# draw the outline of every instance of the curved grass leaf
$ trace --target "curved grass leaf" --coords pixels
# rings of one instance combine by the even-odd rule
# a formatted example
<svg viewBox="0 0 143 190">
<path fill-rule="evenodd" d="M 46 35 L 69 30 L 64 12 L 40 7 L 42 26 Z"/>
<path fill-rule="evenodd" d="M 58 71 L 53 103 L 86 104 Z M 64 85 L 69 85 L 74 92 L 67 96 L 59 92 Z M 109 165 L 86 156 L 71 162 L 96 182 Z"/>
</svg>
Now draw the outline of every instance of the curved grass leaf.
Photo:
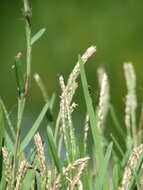
<svg viewBox="0 0 143 190">
<path fill-rule="evenodd" d="M 112 139 L 112 140 L 116 146 L 120 153 L 123 158 L 124 156 L 124 152 L 122 148 L 116 139 L 113 135 L 114 134 L 110 134 L 110 135 Z"/>
<path fill-rule="evenodd" d="M 87 81 L 86 76 L 84 69 L 83 63 L 81 58 L 79 55 L 79 60 L 80 68 L 81 78 L 83 89 L 84 94 L 87 108 L 87 111 L 89 115 L 89 117 L 91 129 L 92 134 L 93 138 L 94 145 L 96 158 L 96 167 L 97 171 L 95 172 L 99 172 L 99 170 L 102 166 L 103 164 L 104 156 L 103 152 L 101 136 L 97 127 L 97 122 L 96 120 L 94 111 L 90 95 L 89 94 Z M 108 190 L 109 188 L 109 183 L 107 177 L 105 177 L 104 182 L 104 184 L 105 190 L 107 189 Z"/>
<path fill-rule="evenodd" d="M 49 106 L 49 104 L 45 104 L 45 105 L 40 114 L 36 120 L 34 124 L 31 129 L 30 129 L 28 133 L 22 142 L 20 146 L 20 153 L 24 151 L 24 150 L 27 146 L 33 137 L 40 125 L 46 113 Z"/>
</svg>

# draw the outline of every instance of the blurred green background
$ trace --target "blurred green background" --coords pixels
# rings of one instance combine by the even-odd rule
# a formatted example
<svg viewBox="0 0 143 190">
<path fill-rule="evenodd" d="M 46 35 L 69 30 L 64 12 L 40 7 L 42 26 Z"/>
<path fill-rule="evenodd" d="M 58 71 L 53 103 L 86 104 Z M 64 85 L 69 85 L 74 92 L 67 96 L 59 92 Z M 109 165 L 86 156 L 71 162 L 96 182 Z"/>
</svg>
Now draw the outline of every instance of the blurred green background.
<svg viewBox="0 0 143 190">
<path fill-rule="evenodd" d="M 123 62 L 128 61 L 133 61 L 137 77 L 137 89 L 139 101 L 138 110 L 140 110 L 140 106 L 143 96 L 143 84 L 143 19 L 143 0 L 87 0 L 62 0 L 58 1 L 54 0 L 31 0 L 32 14 L 32 34 L 36 33 L 41 27 L 47 27 L 47 31 L 43 37 L 34 45 L 32 53 L 32 74 L 38 72 L 41 76 L 47 88 L 49 95 L 56 91 L 57 97 L 55 106 L 55 110 L 58 110 L 58 104 L 60 91 L 57 74 L 61 73 L 64 77 L 66 81 L 69 74 L 76 63 L 78 54 L 82 54 L 90 45 L 95 44 L 97 47 L 97 52 L 95 56 L 91 58 L 86 66 L 86 71 L 89 83 L 92 85 L 92 91 L 93 101 L 97 103 L 99 90 L 96 71 L 99 65 L 103 65 L 108 73 L 110 83 L 111 95 L 111 99 L 117 113 L 118 117 L 122 118 L 121 122 L 124 123 L 124 99 L 126 92 L 123 68 Z M 23 62 L 25 61 L 24 57 L 25 53 L 25 25 L 22 13 L 22 0 L 1 0 L 0 3 L 0 94 L 9 110 L 17 103 L 16 93 L 17 95 L 15 78 L 13 70 L 11 68 L 14 62 L 14 56 L 21 50 L 23 54 Z M 32 78 L 25 114 L 26 130 L 28 129 L 35 119 L 44 104 L 41 94 L 37 86 Z M 81 87 L 80 85 L 76 96 L 76 103 L 78 103 L 77 111 L 74 115 L 76 123 L 76 127 L 81 124 L 81 120 L 85 115 L 85 105 Z"/>
</svg>

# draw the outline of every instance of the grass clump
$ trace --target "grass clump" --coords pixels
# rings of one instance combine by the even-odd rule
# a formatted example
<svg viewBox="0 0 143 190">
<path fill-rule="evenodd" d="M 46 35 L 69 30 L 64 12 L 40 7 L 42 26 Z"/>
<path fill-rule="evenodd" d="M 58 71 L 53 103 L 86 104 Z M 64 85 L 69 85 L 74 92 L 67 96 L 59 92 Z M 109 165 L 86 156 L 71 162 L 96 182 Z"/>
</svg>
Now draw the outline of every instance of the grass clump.
<svg viewBox="0 0 143 190">
<path fill-rule="evenodd" d="M 42 29 L 32 37 L 31 30 L 31 9 L 28 0 L 24 0 L 24 15 L 26 27 L 26 40 L 27 44 L 26 65 L 26 71 L 23 72 L 21 58 L 22 54 L 19 52 L 15 58 L 14 70 L 16 75 L 18 104 L 17 111 L 17 123 L 16 128 L 13 124 L 3 101 L 0 98 L 0 189 L 3 190 L 55 190 L 61 189 L 66 190 L 80 190 L 85 189 L 102 190 L 120 190 L 143 189 L 142 180 L 143 147 L 142 140 L 142 136 L 143 132 L 142 127 L 142 111 L 139 126 L 137 128 L 136 115 L 137 100 L 136 93 L 136 79 L 133 67 L 131 63 L 125 63 L 124 68 L 127 87 L 127 91 L 125 109 L 125 123 L 126 129 L 121 126 L 110 100 L 110 91 L 108 77 L 105 71 L 101 67 L 98 71 L 98 75 L 100 87 L 100 91 L 99 104 L 94 108 L 84 68 L 84 65 L 88 60 L 96 51 L 96 47 L 92 46 L 87 49 L 83 55 L 78 57 L 78 61 L 70 75 L 66 84 L 62 75 L 59 76 L 59 82 L 61 89 L 59 112 L 56 120 L 54 120 L 52 111 L 55 99 L 55 93 L 50 99 L 45 87 L 39 75 L 35 73 L 34 78 L 43 96 L 45 104 L 41 112 L 22 141 L 21 138 L 21 130 L 23 123 L 23 117 L 26 104 L 27 95 L 29 91 L 29 85 L 31 77 L 31 61 L 32 47 L 37 40 L 45 33 L 46 29 Z M 78 86 L 77 78 L 80 75 L 87 110 L 83 127 L 83 138 L 79 139 L 75 133 L 75 129 L 73 123 L 72 114 L 76 107 L 76 103 L 72 100 Z M 43 144 L 40 134 L 38 133 L 38 129 L 42 121 L 46 116 L 47 120 L 47 143 Z M 105 129 L 108 113 L 110 113 L 115 129 L 109 136 L 105 135 Z M 89 130 L 91 130 L 93 146 L 92 144 L 93 157 L 88 150 L 89 146 L 87 142 Z M 34 138 L 35 146 L 25 155 L 24 150 Z M 116 138 L 115 131 L 119 133 L 120 138 L 123 139 L 126 148 L 122 149 L 120 143 Z M 7 121 L 8 131 L 6 129 L 4 122 L 4 117 Z M 62 150 L 65 146 L 65 156 L 62 155 Z M 46 156 L 45 149 L 48 149 L 48 156 Z"/>
</svg>

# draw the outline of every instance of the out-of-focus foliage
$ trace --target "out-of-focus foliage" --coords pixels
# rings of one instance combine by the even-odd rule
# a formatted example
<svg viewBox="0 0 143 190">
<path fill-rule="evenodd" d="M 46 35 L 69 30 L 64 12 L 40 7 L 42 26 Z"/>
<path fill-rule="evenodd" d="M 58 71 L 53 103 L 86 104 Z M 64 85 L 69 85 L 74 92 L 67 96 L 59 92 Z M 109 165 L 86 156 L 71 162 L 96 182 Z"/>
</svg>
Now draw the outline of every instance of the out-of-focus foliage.
<svg viewBox="0 0 143 190">
<path fill-rule="evenodd" d="M 123 78 L 122 65 L 123 61 L 133 61 L 137 75 L 137 81 L 139 88 L 139 95 L 141 99 L 142 90 L 141 85 L 143 82 L 142 72 L 143 48 L 142 31 L 143 33 L 143 24 L 142 20 L 143 16 L 143 1 L 141 0 L 136 1 L 134 0 L 119 1 L 109 0 L 91 0 L 87 1 L 83 0 L 60 1 L 44 0 L 31 0 L 32 12 L 32 30 L 34 35 L 40 28 L 47 27 L 47 33 L 35 45 L 33 49 L 32 64 L 33 73 L 38 72 L 42 75 L 44 82 L 48 89 L 50 95 L 54 90 L 58 91 L 57 87 L 58 85 L 57 74 L 60 73 L 67 77 L 76 61 L 77 54 L 84 51 L 89 45 L 94 44 L 97 46 L 97 53 L 94 60 L 93 58 L 87 69 L 89 74 L 88 78 L 93 87 L 93 95 L 96 100 L 97 93 L 97 81 L 95 75 L 96 67 L 101 64 L 104 64 L 110 77 L 109 79 L 112 87 L 111 96 L 115 106 L 119 114 L 124 114 L 122 106 L 124 102 L 122 98 L 125 93 L 125 85 Z M 8 88 L 15 85 L 15 79 L 11 67 L 14 62 L 14 56 L 18 53 L 17 50 L 25 51 L 25 37 L 23 32 L 24 26 L 24 20 L 21 13 L 22 1 L 16 0 L 8 0 L 0 2 L 0 58 L 1 62 L 0 77 L 0 86 L 2 98 L 7 101 L 9 108 L 17 102 L 15 98 L 16 92 L 15 88 Z M 29 102 L 27 110 L 34 111 L 35 115 L 40 111 L 41 101 L 41 96 L 37 89 L 36 85 L 32 83 L 31 88 L 32 100 L 29 96 Z M 120 88 L 116 88 L 117 80 Z M 24 56 L 22 56 L 22 60 L 24 61 Z M 34 104 L 34 108 L 30 106 Z M 81 103 L 83 99 L 79 102 Z"/>
</svg>

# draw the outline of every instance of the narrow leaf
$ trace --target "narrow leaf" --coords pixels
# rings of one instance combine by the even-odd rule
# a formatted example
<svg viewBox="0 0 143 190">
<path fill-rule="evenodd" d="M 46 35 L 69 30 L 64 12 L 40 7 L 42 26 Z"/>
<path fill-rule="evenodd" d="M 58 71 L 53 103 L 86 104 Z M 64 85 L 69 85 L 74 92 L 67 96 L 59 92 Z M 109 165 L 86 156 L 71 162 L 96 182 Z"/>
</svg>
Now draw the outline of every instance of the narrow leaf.
<svg viewBox="0 0 143 190">
<path fill-rule="evenodd" d="M 22 69 L 21 58 L 21 53 L 19 52 L 15 58 L 15 63 L 14 67 L 16 76 L 16 79 L 18 91 L 20 94 L 25 92 L 25 82 L 23 73 Z"/>
<path fill-rule="evenodd" d="M 101 141 L 101 137 L 99 133 L 99 131 L 97 127 L 97 124 L 95 116 L 93 107 L 92 103 L 91 98 L 88 91 L 88 86 L 86 77 L 84 69 L 83 64 L 81 57 L 79 57 L 80 69 L 81 75 L 81 79 L 84 93 L 87 109 L 89 116 L 91 126 L 91 130 L 94 142 L 94 146 L 95 146 L 97 161 L 99 162 L 98 168 L 99 166 L 99 169 L 103 160 L 103 150 L 101 144 L 102 144 Z"/>
<path fill-rule="evenodd" d="M 56 166 L 57 168 L 58 173 L 62 173 L 62 166 L 58 157 L 56 147 L 54 140 L 54 139 L 51 128 L 48 126 L 47 129 L 47 134 L 48 142 L 52 155 L 53 158 Z"/>
<path fill-rule="evenodd" d="M 27 146 L 33 137 L 40 125 L 46 113 L 49 106 L 49 104 L 46 104 L 42 110 L 40 114 L 36 120 L 32 127 L 29 131 L 28 133 L 22 142 L 20 148 L 20 153 L 24 151 L 24 150 Z"/>
<path fill-rule="evenodd" d="M 5 115 L 6 120 L 8 124 L 8 128 L 9 127 L 11 134 L 12 132 L 12 136 L 15 140 L 16 135 L 14 130 L 14 126 L 13 126 L 11 121 L 7 110 L 4 104 L 4 103 L 0 97 L 0 104 L 3 110 L 4 115 Z"/>
<path fill-rule="evenodd" d="M 112 150 L 113 143 L 111 142 L 108 146 L 105 156 L 104 160 L 102 164 L 102 166 L 100 170 L 99 175 L 96 181 L 95 190 L 101 190 L 102 188 L 102 187 L 104 180 L 105 175 L 107 171 L 108 165 Z"/>
<path fill-rule="evenodd" d="M 115 164 L 113 168 L 112 182 L 113 186 L 113 190 L 118 189 L 119 181 L 119 167 L 121 167 L 117 164 Z"/>
<path fill-rule="evenodd" d="M 111 133 L 110 135 L 114 143 L 122 156 L 123 158 L 124 156 L 124 150 L 123 152 L 122 148 L 116 139 Z"/>
<path fill-rule="evenodd" d="M 32 38 L 31 41 L 31 45 L 32 45 L 39 39 L 40 39 L 47 29 L 45 28 L 40 29 Z"/>
<path fill-rule="evenodd" d="M 104 158 L 103 150 L 102 145 L 101 136 L 97 127 L 97 124 L 93 107 L 90 95 L 89 94 L 87 81 L 86 76 L 84 69 L 83 62 L 80 56 L 79 57 L 80 68 L 81 78 L 82 84 L 85 98 L 87 109 L 89 116 L 90 123 L 91 129 L 92 134 L 95 148 L 96 155 L 96 159 L 97 163 L 96 162 L 97 172 L 99 172 L 99 169 L 102 167 Z M 106 176 L 105 179 L 104 183 L 105 189 L 109 189 L 108 187 L 108 183 L 107 178 Z"/>
<path fill-rule="evenodd" d="M 126 166 L 126 165 L 129 159 L 129 157 L 131 154 L 133 146 L 133 144 L 130 144 L 130 145 L 127 150 L 121 162 L 122 169 L 123 168 Z"/>
<path fill-rule="evenodd" d="M 62 180 L 62 187 L 66 186 L 65 185 L 64 182 L 64 178 L 63 174 L 62 165 L 57 153 L 56 146 L 54 139 L 54 137 L 51 129 L 48 125 L 47 129 L 47 133 L 48 143 L 50 149 L 49 153 L 53 154 L 50 156 L 52 156 L 56 167 L 58 172 L 61 176 Z"/>
</svg>

